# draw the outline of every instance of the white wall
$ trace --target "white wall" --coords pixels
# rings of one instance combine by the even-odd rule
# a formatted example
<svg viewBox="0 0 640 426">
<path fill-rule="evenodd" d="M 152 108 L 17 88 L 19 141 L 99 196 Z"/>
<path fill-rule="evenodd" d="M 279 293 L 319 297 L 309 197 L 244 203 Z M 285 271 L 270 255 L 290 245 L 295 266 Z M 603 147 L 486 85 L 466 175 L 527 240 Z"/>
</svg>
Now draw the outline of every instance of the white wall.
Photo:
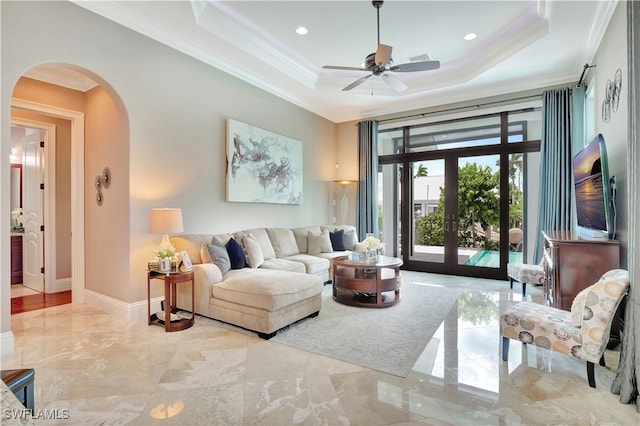
<svg viewBox="0 0 640 426">
<path fill-rule="evenodd" d="M 626 2 L 619 2 L 596 54 L 591 64 L 595 64 L 596 68 L 591 68 L 587 80 L 589 85 L 595 85 L 595 121 L 596 133 L 602 133 L 606 142 L 610 176 L 616 176 L 617 194 L 616 201 L 618 216 L 616 221 L 617 227 L 616 239 L 621 242 L 621 267 L 627 268 L 628 227 L 627 222 L 629 218 L 627 198 L 628 183 L 626 166 L 627 156 L 628 99 L 627 93 L 629 78 L 627 71 Z M 607 80 L 614 80 L 615 72 L 619 67 L 622 72 L 622 90 L 620 95 L 618 111 L 612 114 L 608 124 L 602 120 L 601 114 Z M 594 135 L 585 135 L 589 139 Z"/>
</svg>

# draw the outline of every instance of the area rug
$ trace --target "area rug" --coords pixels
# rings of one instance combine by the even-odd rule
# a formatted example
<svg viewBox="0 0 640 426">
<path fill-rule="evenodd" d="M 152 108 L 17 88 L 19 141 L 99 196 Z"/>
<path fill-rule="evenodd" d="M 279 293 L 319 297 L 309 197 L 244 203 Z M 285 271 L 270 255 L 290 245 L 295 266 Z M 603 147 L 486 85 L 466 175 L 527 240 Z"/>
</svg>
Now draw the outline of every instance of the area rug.
<svg viewBox="0 0 640 426">
<path fill-rule="evenodd" d="M 460 290 L 417 284 L 404 284 L 401 288 L 401 301 L 393 306 L 382 308 L 352 307 L 333 301 L 331 285 L 327 285 L 323 290 L 323 303 L 319 316 L 302 320 L 281 330 L 270 340 L 299 348 L 304 350 L 401 377 L 406 377 L 430 340 L 443 321 L 460 294 Z"/>
</svg>

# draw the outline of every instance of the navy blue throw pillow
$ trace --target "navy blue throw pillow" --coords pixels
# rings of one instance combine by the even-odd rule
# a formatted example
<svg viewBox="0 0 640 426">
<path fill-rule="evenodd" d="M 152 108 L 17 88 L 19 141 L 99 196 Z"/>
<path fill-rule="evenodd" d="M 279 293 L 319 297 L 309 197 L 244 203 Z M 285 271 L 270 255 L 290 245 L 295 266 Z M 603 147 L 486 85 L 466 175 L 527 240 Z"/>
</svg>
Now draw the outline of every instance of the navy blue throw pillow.
<svg viewBox="0 0 640 426">
<path fill-rule="evenodd" d="M 336 230 L 335 232 L 331 232 L 329 233 L 331 244 L 334 252 L 335 251 L 345 251 L 346 249 L 344 243 L 344 230 Z"/>
<path fill-rule="evenodd" d="M 239 243 L 232 237 L 225 246 L 229 255 L 231 265 L 231 269 L 243 269 L 246 265 L 246 261 L 243 249 Z"/>
</svg>

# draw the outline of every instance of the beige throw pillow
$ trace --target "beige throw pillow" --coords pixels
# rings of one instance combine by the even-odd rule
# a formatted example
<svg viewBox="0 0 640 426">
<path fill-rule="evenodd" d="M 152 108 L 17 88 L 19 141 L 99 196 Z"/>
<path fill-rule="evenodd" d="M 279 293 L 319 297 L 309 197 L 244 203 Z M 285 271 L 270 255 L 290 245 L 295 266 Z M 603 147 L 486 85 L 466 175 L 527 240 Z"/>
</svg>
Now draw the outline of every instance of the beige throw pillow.
<svg viewBox="0 0 640 426">
<path fill-rule="evenodd" d="M 246 258 L 251 268 L 257 268 L 264 263 L 264 258 L 261 247 L 258 241 L 254 238 L 252 234 L 242 236 L 242 244 L 244 248 L 245 252 Z"/>
<path fill-rule="evenodd" d="M 308 237 L 308 253 L 314 255 L 312 254 L 327 253 L 332 253 L 333 251 L 329 234 L 329 232 L 325 230 L 319 234 L 316 234 L 312 232 L 309 232 Z"/>
</svg>

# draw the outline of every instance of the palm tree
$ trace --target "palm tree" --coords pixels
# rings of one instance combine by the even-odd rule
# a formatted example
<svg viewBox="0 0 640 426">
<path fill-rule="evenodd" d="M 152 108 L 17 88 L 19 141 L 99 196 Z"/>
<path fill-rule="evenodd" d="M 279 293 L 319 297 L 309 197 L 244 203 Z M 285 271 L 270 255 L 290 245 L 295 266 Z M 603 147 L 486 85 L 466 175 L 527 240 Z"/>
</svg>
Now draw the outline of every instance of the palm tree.
<svg viewBox="0 0 640 426">
<path fill-rule="evenodd" d="M 416 172 L 415 177 L 424 177 L 428 176 L 428 171 L 426 167 L 422 164 L 420 164 L 417 171 Z"/>
</svg>

